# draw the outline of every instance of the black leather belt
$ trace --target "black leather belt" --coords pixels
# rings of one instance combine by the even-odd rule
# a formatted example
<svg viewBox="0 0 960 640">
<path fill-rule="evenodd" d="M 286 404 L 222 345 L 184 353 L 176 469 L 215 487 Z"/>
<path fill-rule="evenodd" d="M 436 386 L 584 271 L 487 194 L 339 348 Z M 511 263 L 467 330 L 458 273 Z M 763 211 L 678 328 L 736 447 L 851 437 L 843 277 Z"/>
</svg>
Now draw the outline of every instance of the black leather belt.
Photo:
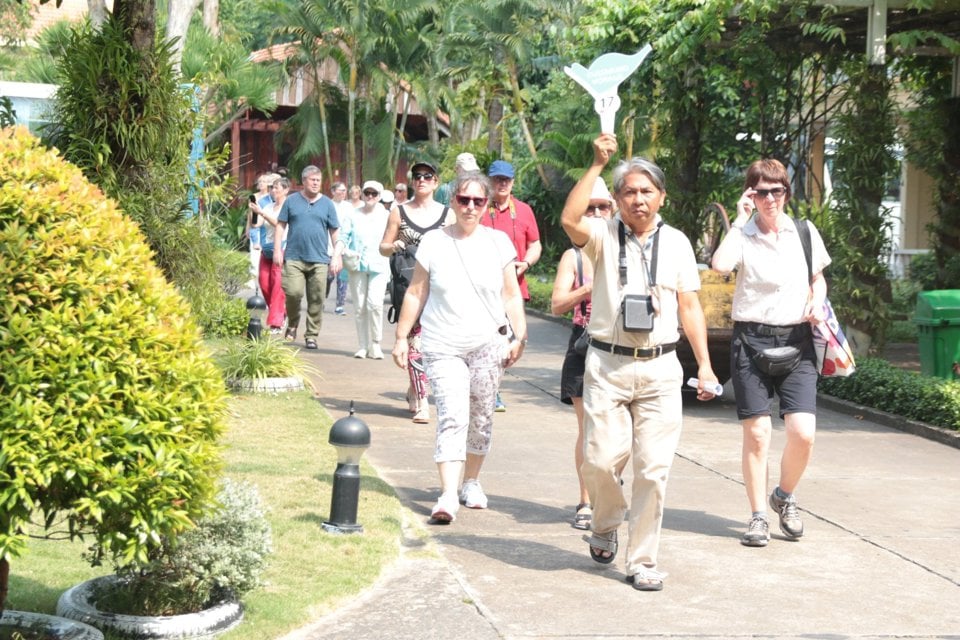
<svg viewBox="0 0 960 640">
<path fill-rule="evenodd" d="M 736 321 L 734 325 L 755 335 L 766 336 L 785 336 L 790 334 L 798 327 L 802 324 L 781 326 L 775 325 L 770 325 L 756 322 Z"/>
<path fill-rule="evenodd" d="M 629 347 L 602 342 L 591 337 L 589 340 L 589 345 L 599 350 L 618 355 L 625 356 L 629 356 L 635 359 L 652 359 L 676 350 L 676 343 L 663 344 L 652 347 Z"/>
</svg>

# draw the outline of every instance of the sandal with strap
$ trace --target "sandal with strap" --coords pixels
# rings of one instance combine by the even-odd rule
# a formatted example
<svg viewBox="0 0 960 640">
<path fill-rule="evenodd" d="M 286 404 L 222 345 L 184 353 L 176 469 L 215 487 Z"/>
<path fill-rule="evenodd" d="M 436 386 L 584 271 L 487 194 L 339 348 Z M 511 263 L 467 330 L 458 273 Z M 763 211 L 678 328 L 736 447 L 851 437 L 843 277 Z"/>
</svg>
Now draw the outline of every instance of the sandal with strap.
<svg viewBox="0 0 960 640">
<path fill-rule="evenodd" d="M 314 350 L 318 349 L 318 344 L 315 338 L 305 338 L 305 345 L 306 349 L 310 350 Z"/>
<path fill-rule="evenodd" d="M 636 574 L 626 576 L 626 582 L 632 585 L 635 590 L 642 591 L 661 591 L 663 588 L 663 581 L 668 574 L 652 569 L 647 568 Z"/>
<path fill-rule="evenodd" d="M 615 530 L 605 533 L 600 533 L 594 532 L 590 535 L 584 535 L 581 539 L 590 545 L 589 550 L 592 559 L 598 563 L 603 564 L 608 564 L 614 561 L 618 550 L 618 542 L 617 531 Z M 605 552 L 611 555 L 604 555 Z"/>
<path fill-rule="evenodd" d="M 575 515 L 572 524 L 574 528 L 582 530 L 589 530 L 592 522 L 592 511 L 590 503 L 580 503 L 577 506 Z"/>
</svg>

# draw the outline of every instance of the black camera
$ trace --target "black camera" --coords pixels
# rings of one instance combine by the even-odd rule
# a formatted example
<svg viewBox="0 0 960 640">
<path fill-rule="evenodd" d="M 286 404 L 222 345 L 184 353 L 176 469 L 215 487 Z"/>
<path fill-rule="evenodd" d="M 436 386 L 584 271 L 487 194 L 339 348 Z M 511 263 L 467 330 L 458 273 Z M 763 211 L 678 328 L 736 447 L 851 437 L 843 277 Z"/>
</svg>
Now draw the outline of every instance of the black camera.
<svg viewBox="0 0 960 640">
<path fill-rule="evenodd" d="M 654 317 L 655 313 L 653 307 L 651 295 L 629 294 L 624 297 L 621 310 L 623 321 L 623 330 L 630 332 L 649 332 L 653 330 Z"/>
</svg>

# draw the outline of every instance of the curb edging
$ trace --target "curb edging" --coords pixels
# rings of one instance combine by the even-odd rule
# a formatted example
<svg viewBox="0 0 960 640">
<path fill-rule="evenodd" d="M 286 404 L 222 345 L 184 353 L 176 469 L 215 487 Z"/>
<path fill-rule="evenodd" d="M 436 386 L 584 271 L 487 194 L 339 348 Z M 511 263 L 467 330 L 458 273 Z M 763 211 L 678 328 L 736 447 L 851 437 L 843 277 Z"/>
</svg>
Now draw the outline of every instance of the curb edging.
<svg viewBox="0 0 960 640">
<path fill-rule="evenodd" d="M 933 425 L 855 403 L 822 393 L 818 393 L 818 403 L 827 408 L 850 415 L 861 416 L 871 421 L 956 448 L 960 449 L 960 432 Z"/>
</svg>

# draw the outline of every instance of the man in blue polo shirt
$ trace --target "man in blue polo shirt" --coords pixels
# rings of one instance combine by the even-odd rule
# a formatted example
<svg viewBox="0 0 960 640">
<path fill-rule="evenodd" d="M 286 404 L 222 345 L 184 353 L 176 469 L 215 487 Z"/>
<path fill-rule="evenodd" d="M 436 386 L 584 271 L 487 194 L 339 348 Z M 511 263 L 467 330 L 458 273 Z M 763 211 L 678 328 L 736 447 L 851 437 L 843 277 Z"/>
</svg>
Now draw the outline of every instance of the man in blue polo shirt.
<svg viewBox="0 0 960 640">
<path fill-rule="evenodd" d="M 274 261 L 283 265 L 282 287 L 286 296 L 286 308 L 288 323 L 285 338 L 292 341 L 296 338 L 300 317 L 301 300 L 306 292 L 307 308 L 305 343 L 306 349 L 318 349 L 317 338 L 322 322 L 328 270 L 335 275 L 341 270 L 341 246 L 338 242 L 339 223 L 335 204 L 322 193 L 322 174 L 318 167 L 311 165 L 302 170 L 302 190 L 287 197 L 279 214 L 274 246 L 279 247 L 285 242 L 285 249 L 274 251 Z M 327 252 L 333 246 L 333 256 Z"/>
</svg>

